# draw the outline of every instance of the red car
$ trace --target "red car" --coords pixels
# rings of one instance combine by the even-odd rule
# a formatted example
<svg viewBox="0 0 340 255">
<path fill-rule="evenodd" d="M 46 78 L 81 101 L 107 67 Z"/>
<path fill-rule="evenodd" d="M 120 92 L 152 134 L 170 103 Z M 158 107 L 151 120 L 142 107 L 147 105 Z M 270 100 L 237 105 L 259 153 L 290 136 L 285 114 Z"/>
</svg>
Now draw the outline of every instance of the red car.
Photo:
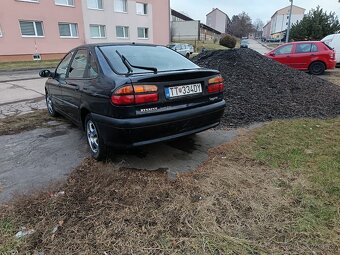
<svg viewBox="0 0 340 255">
<path fill-rule="evenodd" d="M 334 69 L 336 65 L 335 55 L 335 51 L 324 43 L 320 41 L 304 41 L 300 42 L 294 42 L 285 44 L 278 47 L 266 54 L 266 56 L 270 58 L 288 66 L 299 70 L 308 71 L 312 74 L 318 75 L 323 74 L 326 69 Z"/>
</svg>

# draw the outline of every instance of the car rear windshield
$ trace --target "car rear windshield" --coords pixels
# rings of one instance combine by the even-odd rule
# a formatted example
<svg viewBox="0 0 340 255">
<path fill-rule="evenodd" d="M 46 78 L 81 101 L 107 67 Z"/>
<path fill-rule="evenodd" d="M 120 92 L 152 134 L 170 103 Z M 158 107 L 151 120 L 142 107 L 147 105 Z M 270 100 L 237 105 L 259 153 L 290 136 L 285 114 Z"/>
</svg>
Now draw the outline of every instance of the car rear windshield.
<svg viewBox="0 0 340 255">
<path fill-rule="evenodd" d="M 130 64 L 133 66 L 156 68 L 158 72 L 171 71 L 182 70 L 195 69 L 200 68 L 192 62 L 181 55 L 168 48 L 161 46 L 152 46 L 130 45 L 110 45 L 108 46 L 101 46 L 99 47 L 102 52 L 106 57 L 110 63 L 115 72 L 121 74 L 125 74 L 129 73 L 129 69 L 126 65 Z M 132 68 L 133 73 L 144 73 L 151 72 L 153 71 L 137 68 Z M 122 61 L 122 57 L 125 57 L 127 59 L 128 63 Z"/>
</svg>

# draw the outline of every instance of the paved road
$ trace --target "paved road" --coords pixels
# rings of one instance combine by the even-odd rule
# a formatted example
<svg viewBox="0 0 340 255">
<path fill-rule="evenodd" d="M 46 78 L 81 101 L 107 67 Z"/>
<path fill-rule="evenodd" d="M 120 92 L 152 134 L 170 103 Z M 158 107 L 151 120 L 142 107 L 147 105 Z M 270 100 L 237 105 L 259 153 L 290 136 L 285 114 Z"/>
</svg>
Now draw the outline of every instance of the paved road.
<svg viewBox="0 0 340 255">
<path fill-rule="evenodd" d="M 1 72 L 0 73 L 0 119 L 8 116 L 23 113 L 29 112 L 33 110 L 45 108 L 44 97 L 44 86 L 46 79 L 41 78 L 37 75 L 39 70 L 31 70 L 29 71 Z"/>
<path fill-rule="evenodd" d="M 257 41 L 252 39 L 247 40 L 249 41 L 249 48 L 254 50 L 261 54 L 265 54 L 269 52 L 270 50 L 261 44 Z"/>
<path fill-rule="evenodd" d="M 0 203 L 8 201 L 16 194 L 27 194 L 47 186 L 51 183 L 64 180 L 74 167 L 78 166 L 85 157 L 89 156 L 88 147 L 86 143 L 86 139 L 83 132 L 71 124 L 67 125 L 53 121 L 50 128 L 42 128 L 13 135 L 0 136 L 0 143 L 3 149 L 0 155 Z M 208 150 L 211 148 L 232 140 L 239 132 L 236 130 L 225 131 L 219 130 L 210 130 L 172 142 L 156 144 L 148 146 L 132 151 L 123 151 L 118 154 L 113 152 L 109 159 L 119 167 L 125 167 L 134 169 L 153 170 L 163 169 L 167 171 L 170 177 L 175 177 L 177 173 L 193 171 L 202 163 L 208 159 Z"/>
</svg>

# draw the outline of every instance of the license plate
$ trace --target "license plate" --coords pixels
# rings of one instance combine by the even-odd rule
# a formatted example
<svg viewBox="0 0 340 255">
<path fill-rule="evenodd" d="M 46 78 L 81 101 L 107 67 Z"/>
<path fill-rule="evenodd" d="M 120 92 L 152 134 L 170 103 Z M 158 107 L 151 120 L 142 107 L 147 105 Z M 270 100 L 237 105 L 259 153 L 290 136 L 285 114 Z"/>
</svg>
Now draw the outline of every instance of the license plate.
<svg viewBox="0 0 340 255">
<path fill-rule="evenodd" d="M 171 98 L 189 95 L 197 94 L 202 93 L 202 87 L 201 83 L 196 83 L 198 84 L 192 84 L 184 85 L 169 87 L 165 88 L 165 93 L 167 98 Z"/>
</svg>

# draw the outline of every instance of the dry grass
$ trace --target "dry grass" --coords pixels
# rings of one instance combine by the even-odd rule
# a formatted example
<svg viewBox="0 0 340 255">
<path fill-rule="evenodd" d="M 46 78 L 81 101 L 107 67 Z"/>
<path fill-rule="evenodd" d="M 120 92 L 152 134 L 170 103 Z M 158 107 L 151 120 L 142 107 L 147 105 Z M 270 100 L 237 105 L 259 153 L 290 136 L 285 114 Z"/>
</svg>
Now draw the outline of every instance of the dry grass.
<svg viewBox="0 0 340 255">
<path fill-rule="evenodd" d="M 276 153 L 264 153 L 267 147 L 263 142 L 269 137 L 274 141 L 279 127 L 287 130 L 291 126 L 290 122 L 273 122 L 253 134 L 245 133 L 238 140 L 211 150 L 209 160 L 193 173 L 181 175 L 174 181 L 169 180 L 165 172 L 152 172 L 120 168 L 110 163 L 98 163 L 89 158 L 75 170 L 66 183 L 58 188 L 54 188 L 54 192 L 65 191 L 65 196 L 53 197 L 50 192 L 45 192 L 32 197 L 24 197 L 0 210 L 0 253 L 32 254 L 37 251 L 46 254 L 335 254 L 339 253 L 339 219 L 332 218 L 318 225 L 321 229 L 298 228 L 307 211 L 304 198 L 295 191 L 300 190 L 303 195 L 318 198 L 322 188 L 316 188 L 310 173 L 306 174 L 302 164 L 298 166 L 299 171 L 282 162 L 276 167 L 271 166 Z M 36 229 L 34 234 L 18 243 L 13 237 L 20 226 Z M 327 130 L 338 139 L 340 135 L 333 131 L 327 124 Z M 318 143 L 328 140 L 322 134 L 318 139 Z M 340 123 L 338 119 L 329 122 L 338 127 Z M 305 122 L 293 122 L 295 128 Z M 59 224 L 57 232 L 53 234 L 52 229 Z M 329 153 L 339 153 L 337 147 Z M 1 230 L 1 224 L 8 227 Z M 325 208 L 321 202 L 319 209 Z M 256 153 L 262 148 L 261 154 Z"/>
<path fill-rule="evenodd" d="M 28 61 L 8 62 L 4 62 L 0 63 L 0 71 L 10 71 L 21 70 L 34 69 L 55 68 L 60 61 L 61 60 L 44 60 L 40 61 Z"/>
<path fill-rule="evenodd" d="M 43 110 L 37 110 L 33 112 L 21 115 L 17 115 L 4 118 L 0 119 L 0 135 L 8 135 L 18 133 L 24 131 L 31 130 L 40 127 L 44 127 L 48 126 L 46 122 L 55 120 L 55 119 L 49 116 L 46 109 Z M 57 120 L 64 120 L 61 118 Z"/>
</svg>

